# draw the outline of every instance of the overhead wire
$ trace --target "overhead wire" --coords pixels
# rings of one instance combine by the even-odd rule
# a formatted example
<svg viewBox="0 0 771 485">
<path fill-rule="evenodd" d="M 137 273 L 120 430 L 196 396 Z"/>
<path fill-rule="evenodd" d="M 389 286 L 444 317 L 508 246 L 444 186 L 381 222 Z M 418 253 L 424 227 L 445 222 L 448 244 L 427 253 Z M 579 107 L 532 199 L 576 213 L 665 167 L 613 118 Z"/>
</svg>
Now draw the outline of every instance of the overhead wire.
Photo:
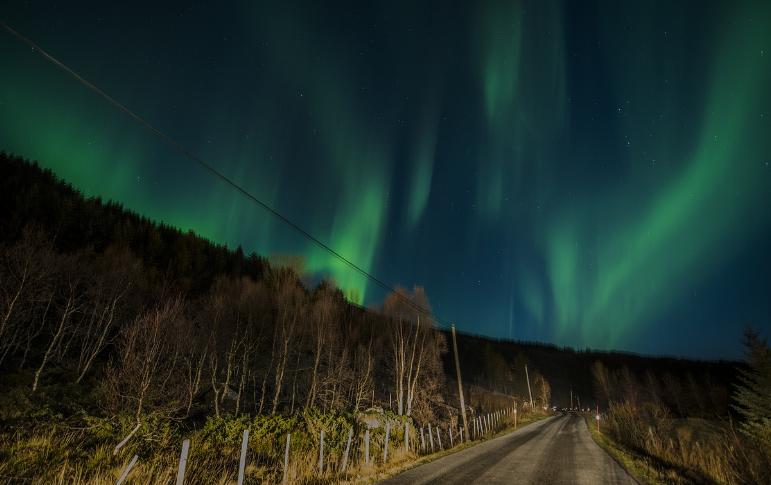
<svg viewBox="0 0 771 485">
<path fill-rule="evenodd" d="M 220 171 L 211 164 L 159 129 L 100 88 L 86 79 L 67 65 L 39 46 L 36 42 L 17 31 L 1 19 L 0 26 L 20 41 L 42 56 L 46 60 L 64 71 L 84 86 L 98 95 L 114 107 L 137 122 L 185 157 L 199 165 L 212 176 L 217 178 L 253 203 L 257 205 L 354 270 L 387 291 L 396 295 L 416 311 L 433 319 L 437 324 L 441 324 L 438 318 L 429 310 L 416 303 L 401 292 L 347 258 L 293 221 L 273 207 L 263 201 Z"/>
</svg>

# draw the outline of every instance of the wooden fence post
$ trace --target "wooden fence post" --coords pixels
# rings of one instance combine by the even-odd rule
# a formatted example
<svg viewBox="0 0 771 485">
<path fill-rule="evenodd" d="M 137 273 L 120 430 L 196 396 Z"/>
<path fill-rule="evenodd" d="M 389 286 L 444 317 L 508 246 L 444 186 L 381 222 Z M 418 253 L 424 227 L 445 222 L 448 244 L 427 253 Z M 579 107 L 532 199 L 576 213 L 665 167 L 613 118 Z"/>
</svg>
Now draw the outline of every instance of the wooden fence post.
<svg viewBox="0 0 771 485">
<path fill-rule="evenodd" d="M 121 485 L 125 480 L 136 463 L 138 459 L 138 455 L 134 455 L 130 462 L 126 466 L 117 480 L 116 485 Z"/>
<path fill-rule="evenodd" d="M 243 434 L 241 448 L 241 452 L 239 464 L 239 470 L 238 474 L 237 485 L 243 485 L 244 480 L 246 459 L 248 445 L 249 429 L 244 429 Z"/>
<path fill-rule="evenodd" d="M 184 478 L 188 456 L 190 443 L 190 439 L 185 439 L 182 444 L 182 448 L 180 458 L 177 476 L 176 485 L 183 485 L 184 481 Z"/>
<path fill-rule="evenodd" d="M 448 431 L 450 442 L 450 448 L 452 448 L 454 446 L 453 441 L 452 427 L 448 427 Z"/>
<path fill-rule="evenodd" d="M 125 438 L 117 445 L 116 446 L 113 451 L 113 455 L 116 455 L 118 452 L 129 440 L 139 429 L 141 425 L 140 421 Z"/>
<path fill-rule="evenodd" d="M 323 475 L 324 469 L 324 443 L 325 431 L 322 429 L 320 432 L 320 438 L 319 461 L 319 473 Z"/>
<path fill-rule="evenodd" d="M 434 428 L 436 432 L 439 449 L 442 450 L 443 448 L 441 440 L 440 432 L 440 428 L 438 426 Z"/>
<path fill-rule="evenodd" d="M 365 432 L 365 464 L 369 464 L 369 456 L 370 432 L 369 427 L 368 427 Z"/>
<path fill-rule="evenodd" d="M 384 447 L 383 458 L 383 462 L 386 463 L 388 458 L 389 439 L 390 437 L 390 422 L 387 422 L 386 425 L 385 438 Z"/>
<path fill-rule="evenodd" d="M 348 437 L 341 468 L 342 472 L 345 472 L 348 463 L 351 444 L 352 443 L 353 429 L 352 425 L 349 429 Z"/>
<path fill-rule="evenodd" d="M 424 435 L 424 430 L 421 426 L 420 430 L 421 448 L 421 452 L 424 453 L 425 453 L 426 449 Z"/>
<path fill-rule="evenodd" d="M 288 483 L 288 473 L 289 459 L 290 445 L 291 433 L 288 433 L 287 435 L 285 447 L 284 461 L 283 478 L 282 483 L 285 485 Z"/>
<path fill-rule="evenodd" d="M 434 446 L 433 435 L 430 423 L 428 423 L 428 431 L 429 441 L 431 449 L 431 453 L 434 453 Z"/>
</svg>

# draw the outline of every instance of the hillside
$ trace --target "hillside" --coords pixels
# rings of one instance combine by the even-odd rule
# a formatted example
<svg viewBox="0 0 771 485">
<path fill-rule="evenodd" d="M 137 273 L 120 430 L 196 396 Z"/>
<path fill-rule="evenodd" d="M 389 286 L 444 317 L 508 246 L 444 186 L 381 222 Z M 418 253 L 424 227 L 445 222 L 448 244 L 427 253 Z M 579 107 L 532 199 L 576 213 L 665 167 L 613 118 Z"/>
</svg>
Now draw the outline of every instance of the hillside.
<svg viewBox="0 0 771 485">
<path fill-rule="evenodd" d="M 51 236 L 54 248 L 62 254 L 89 247 L 94 253 L 101 253 L 111 246 L 126 246 L 154 276 L 173 283 L 177 291 L 195 295 L 207 290 L 218 276 L 238 278 L 245 276 L 261 282 L 269 268 L 267 260 L 255 254 L 245 255 L 240 247 L 233 250 L 199 237 L 192 232 L 186 233 L 123 209 L 119 203 L 84 197 L 75 189 L 50 172 L 20 158 L 1 153 L 0 158 L 0 244 L 8 246 L 19 240 L 25 227 L 43 228 Z M 598 360 L 612 368 L 628 367 L 635 373 L 664 370 L 682 377 L 707 373 L 718 385 L 726 385 L 734 379 L 737 362 L 702 362 L 683 359 L 650 357 L 626 353 L 589 351 L 578 351 L 546 344 L 513 342 L 460 333 L 459 346 L 466 382 L 500 392 L 523 396 L 525 392 L 522 366 L 529 361 L 533 370 L 541 372 L 551 385 L 554 401 L 567 406 L 571 386 L 576 394 L 594 402 L 591 366 Z M 446 353 L 444 367 L 450 380 L 455 378 L 450 355 Z"/>
<path fill-rule="evenodd" d="M 3 319 L 0 329 L 0 419 L 3 428 L 33 433 L 48 425 L 94 430 L 93 447 L 118 442 L 136 424 L 162 423 L 175 429 L 170 435 L 209 429 L 224 419 L 268 419 L 277 434 L 300 425 L 314 427 L 315 420 L 357 415 L 367 409 L 383 409 L 419 428 L 429 425 L 459 426 L 458 396 L 449 335 L 428 319 L 416 320 L 413 309 L 393 293 L 377 308 L 367 309 L 348 303 L 340 290 L 326 282 L 309 289 L 290 268 L 274 267 L 258 255 L 232 249 L 155 222 L 122 208 L 118 203 L 85 197 L 49 171 L 18 157 L 0 153 L 0 301 Z M 529 394 L 524 369 L 527 364 L 535 406 L 569 406 L 571 390 L 582 407 L 605 406 L 619 387 L 654 395 L 678 415 L 726 416 L 737 363 L 703 362 L 618 353 L 580 351 L 543 344 L 502 341 L 460 333 L 458 343 L 469 412 L 476 415 L 527 403 Z M 431 305 L 422 287 L 402 291 L 402 295 L 427 308 Z M 146 453 L 156 437 L 147 429 L 134 447 Z"/>
</svg>

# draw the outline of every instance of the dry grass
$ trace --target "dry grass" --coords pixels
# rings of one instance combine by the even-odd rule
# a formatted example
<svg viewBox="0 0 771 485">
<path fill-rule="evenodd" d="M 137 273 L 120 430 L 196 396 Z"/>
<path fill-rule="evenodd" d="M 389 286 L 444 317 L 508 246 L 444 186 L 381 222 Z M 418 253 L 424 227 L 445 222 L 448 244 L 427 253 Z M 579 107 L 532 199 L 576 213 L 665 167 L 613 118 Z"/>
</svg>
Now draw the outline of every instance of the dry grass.
<svg viewBox="0 0 771 485">
<path fill-rule="evenodd" d="M 254 421 L 220 420 L 197 430 L 182 433 L 171 425 L 164 429 L 147 430 L 147 425 L 114 457 L 113 448 L 130 427 L 129 423 L 106 432 L 98 427 L 74 429 L 61 425 L 0 433 L 0 483 L 63 484 L 89 485 L 115 483 L 121 472 L 135 453 L 139 459 L 126 483 L 173 483 L 176 475 L 182 437 L 190 438 L 191 444 L 185 484 L 235 484 L 239 455 L 240 433 L 248 424 L 254 433 L 250 439 L 246 483 L 282 483 L 284 432 L 261 432 Z M 352 447 L 348 470 L 341 472 L 342 458 L 348 427 L 344 424 L 331 429 L 325 440 L 325 473 L 318 472 L 318 449 L 312 437 L 314 432 L 293 431 L 288 476 L 291 483 L 312 484 L 372 482 L 477 443 L 466 443 L 428 455 L 404 450 L 403 436 L 397 428 L 392 428 L 388 463 L 383 463 L 383 442 L 382 429 L 372 431 L 370 464 L 364 464 L 363 442 L 355 439 Z M 521 417 L 519 427 L 546 416 L 532 413 Z M 504 420 L 498 434 L 511 430 L 512 423 Z M 289 418 L 288 423 L 296 426 L 296 418 Z M 484 440 L 496 435 L 491 433 Z"/>
<path fill-rule="evenodd" d="M 692 418 L 686 419 L 674 419 L 660 408 L 651 405 L 638 407 L 626 403 L 613 405 L 602 423 L 602 433 L 597 433 L 594 423 L 589 424 L 595 439 L 640 480 L 649 483 L 669 483 L 679 484 L 702 483 L 737 484 L 750 483 L 754 484 L 771 483 L 771 463 L 769 459 L 769 450 L 764 450 L 736 431 L 730 422 Z"/>
</svg>

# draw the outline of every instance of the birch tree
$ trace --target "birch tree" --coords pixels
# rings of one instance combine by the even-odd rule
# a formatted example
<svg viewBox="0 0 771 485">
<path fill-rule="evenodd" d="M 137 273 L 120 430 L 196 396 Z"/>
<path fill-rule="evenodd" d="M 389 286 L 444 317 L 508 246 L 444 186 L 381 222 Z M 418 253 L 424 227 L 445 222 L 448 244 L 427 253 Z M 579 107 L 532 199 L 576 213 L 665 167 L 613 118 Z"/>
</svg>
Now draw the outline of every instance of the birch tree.
<svg viewBox="0 0 771 485">
<path fill-rule="evenodd" d="M 81 282 L 76 270 L 79 258 L 75 256 L 61 257 L 63 263 L 58 273 L 65 282 L 54 295 L 54 307 L 57 311 L 49 339 L 39 364 L 34 374 L 32 385 L 32 393 L 37 390 L 41 376 L 57 348 L 71 329 L 72 316 L 80 309 L 81 302 Z M 51 302 L 50 298 L 46 308 L 50 308 Z"/>
<path fill-rule="evenodd" d="M 117 407 L 131 407 L 138 422 L 146 411 L 171 416 L 186 406 L 182 380 L 183 376 L 179 371 L 181 352 L 185 326 L 182 298 L 175 297 L 140 315 L 121 332 L 118 343 L 118 353 L 108 374 L 108 387 L 110 394 Z"/>
<path fill-rule="evenodd" d="M 430 305 L 422 287 L 417 286 L 411 294 L 402 288 L 397 288 L 396 292 L 388 295 L 384 303 L 384 313 L 391 318 L 388 330 L 388 338 L 398 415 L 412 415 L 421 385 L 433 388 L 434 382 L 427 381 L 436 378 L 435 370 L 441 366 L 440 355 L 447 348 L 443 336 L 435 330 L 433 319 L 430 314 Z"/>
</svg>

